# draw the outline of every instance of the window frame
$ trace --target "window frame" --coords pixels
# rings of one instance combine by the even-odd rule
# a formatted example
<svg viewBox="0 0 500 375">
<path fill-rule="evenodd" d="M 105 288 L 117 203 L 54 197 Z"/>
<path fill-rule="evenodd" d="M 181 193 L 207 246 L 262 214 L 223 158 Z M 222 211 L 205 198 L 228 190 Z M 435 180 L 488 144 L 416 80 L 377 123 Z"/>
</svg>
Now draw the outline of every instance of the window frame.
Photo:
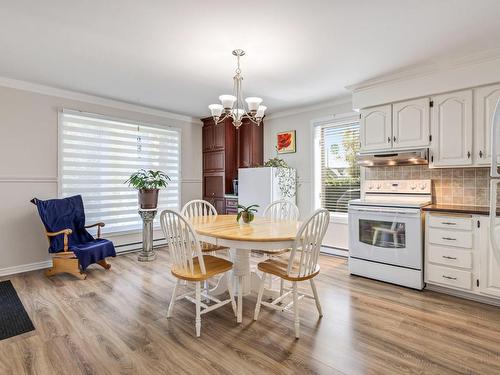
<svg viewBox="0 0 500 375">
<path fill-rule="evenodd" d="M 144 121 L 133 120 L 126 118 L 72 109 L 66 108 L 58 108 L 57 129 L 57 194 L 58 198 L 62 198 L 62 175 L 63 160 L 62 155 L 63 115 L 66 114 L 85 116 L 92 118 L 112 121 L 123 122 L 128 124 L 151 127 L 161 129 L 166 129 L 166 128 L 177 131 L 179 134 L 179 165 L 178 182 L 179 188 L 178 192 L 179 202 L 179 211 L 182 205 L 182 128 L 177 126 L 157 124 Z M 120 231 L 106 231 L 106 236 L 108 237 L 142 233 L 142 228 L 136 229 L 128 229 Z M 160 225 L 154 222 L 153 229 L 156 230 L 160 229 Z M 87 225 L 94 223 L 86 223 Z M 158 212 L 157 217 L 160 216 Z"/>
<path fill-rule="evenodd" d="M 339 126 L 350 123 L 356 122 L 360 123 L 360 116 L 358 112 L 348 112 L 350 113 L 337 114 L 317 119 L 311 121 L 312 156 L 311 159 L 312 183 L 312 206 L 315 210 L 321 208 L 321 200 L 320 196 L 321 190 L 321 163 L 320 165 L 321 156 L 319 144 L 319 139 L 316 131 L 318 127 L 333 126 Z M 330 218 L 331 222 L 346 224 L 348 223 L 348 213 L 330 212 Z M 360 171 L 360 193 L 363 197 L 364 174 L 362 168 Z"/>
</svg>

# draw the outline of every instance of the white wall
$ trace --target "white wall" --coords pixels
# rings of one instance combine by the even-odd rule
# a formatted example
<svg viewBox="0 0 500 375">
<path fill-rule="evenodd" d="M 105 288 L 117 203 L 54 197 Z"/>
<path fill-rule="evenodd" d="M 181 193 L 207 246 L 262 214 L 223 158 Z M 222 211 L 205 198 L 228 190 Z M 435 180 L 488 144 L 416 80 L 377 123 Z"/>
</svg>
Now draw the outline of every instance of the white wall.
<svg viewBox="0 0 500 375">
<path fill-rule="evenodd" d="M 464 58 L 424 65 L 419 65 L 412 68 L 377 78 L 348 87 L 352 92 L 353 108 L 363 108 L 420 97 L 458 90 L 470 87 L 485 85 L 500 81 L 500 51 L 496 49 L 489 51 L 482 51 Z"/>
<path fill-rule="evenodd" d="M 299 110 L 279 113 L 271 115 L 265 120 L 264 133 L 264 161 L 276 156 L 276 134 L 283 131 L 292 130 L 296 130 L 296 153 L 286 154 L 280 154 L 279 157 L 283 158 L 291 167 L 296 168 L 300 180 L 300 184 L 297 194 L 297 204 L 303 218 L 313 212 L 313 172 L 312 168 L 313 158 L 313 142 L 312 121 L 335 115 L 352 113 L 352 105 L 350 100 L 343 100 L 335 103 L 312 107 Z M 348 245 L 347 241 L 348 233 L 347 220 L 334 220 L 331 224 L 324 241 L 325 245 L 343 249 L 347 249 Z"/>
<path fill-rule="evenodd" d="M 0 213 L 0 275 L 28 269 L 30 264 L 35 268 L 50 259 L 47 252 L 47 242 L 42 231 L 42 226 L 34 205 L 28 201 L 35 196 L 42 199 L 57 197 L 57 142 L 58 110 L 62 108 L 72 109 L 138 121 L 175 126 L 182 129 L 181 192 L 183 202 L 201 197 L 202 170 L 201 161 L 201 122 L 186 117 L 109 100 L 47 88 L 48 94 L 43 94 L 44 87 L 33 85 L 33 90 L 29 91 L 0 85 Z M 140 234 L 135 234 L 127 238 L 140 241 Z M 116 243 L 120 243 L 120 238 L 114 237 Z"/>
</svg>

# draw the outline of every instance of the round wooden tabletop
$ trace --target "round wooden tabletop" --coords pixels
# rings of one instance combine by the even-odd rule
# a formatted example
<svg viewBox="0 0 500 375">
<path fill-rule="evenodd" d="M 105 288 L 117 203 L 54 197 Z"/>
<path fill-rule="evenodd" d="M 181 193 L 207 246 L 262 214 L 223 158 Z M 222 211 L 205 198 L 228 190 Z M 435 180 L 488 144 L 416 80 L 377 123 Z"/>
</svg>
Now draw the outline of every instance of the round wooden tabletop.
<svg viewBox="0 0 500 375">
<path fill-rule="evenodd" d="M 295 238 L 301 223 L 298 221 L 272 220 L 268 218 L 260 217 L 256 217 L 251 223 L 247 224 L 236 221 L 236 215 L 219 215 L 215 217 L 202 216 L 189 219 L 195 231 L 200 235 L 222 239 L 235 241 L 266 242 L 293 241 Z"/>
</svg>

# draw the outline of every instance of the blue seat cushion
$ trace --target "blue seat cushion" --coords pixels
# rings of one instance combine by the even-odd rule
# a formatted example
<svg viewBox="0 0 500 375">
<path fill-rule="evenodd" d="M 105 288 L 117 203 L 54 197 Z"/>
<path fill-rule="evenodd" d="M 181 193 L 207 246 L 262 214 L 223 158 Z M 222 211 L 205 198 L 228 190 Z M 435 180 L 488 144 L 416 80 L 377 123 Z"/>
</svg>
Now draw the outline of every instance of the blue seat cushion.
<svg viewBox="0 0 500 375">
<path fill-rule="evenodd" d="M 81 244 L 74 245 L 70 245 L 69 251 L 73 251 L 78 259 L 83 270 L 84 270 L 91 264 L 95 263 L 108 257 L 116 257 L 116 252 L 113 244 L 111 241 L 104 239 L 94 239 L 94 240 Z"/>
</svg>

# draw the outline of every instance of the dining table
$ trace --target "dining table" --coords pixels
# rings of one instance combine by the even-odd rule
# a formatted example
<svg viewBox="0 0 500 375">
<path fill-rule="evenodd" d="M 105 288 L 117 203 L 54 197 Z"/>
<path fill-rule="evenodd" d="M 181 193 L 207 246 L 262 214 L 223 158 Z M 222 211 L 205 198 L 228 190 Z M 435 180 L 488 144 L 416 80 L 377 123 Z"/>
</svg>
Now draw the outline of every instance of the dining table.
<svg viewBox="0 0 500 375">
<path fill-rule="evenodd" d="M 291 248 L 301 224 L 299 221 L 274 219 L 263 217 L 256 217 L 249 223 L 238 221 L 236 215 L 215 215 L 213 216 L 197 216 L 189 219 L 194 230 L 202 241 L 229 248 L 231 259 L 233 263 L 233 279 L 236 283 L 237 299 L 237 322 L 242 323 L 243 305 L 243 297 L 252 293 L 257 293 L 261 282 L 261 278 L 256 271 L 251 271 L 251 250 L 279 250 Z M 209 292 L 214 295 L 218 295 L 227 291 L 227 285 L 220 282 Z M 275 296 L 278 291 L 267 289 L 266 295 Z"/>
</svg>

